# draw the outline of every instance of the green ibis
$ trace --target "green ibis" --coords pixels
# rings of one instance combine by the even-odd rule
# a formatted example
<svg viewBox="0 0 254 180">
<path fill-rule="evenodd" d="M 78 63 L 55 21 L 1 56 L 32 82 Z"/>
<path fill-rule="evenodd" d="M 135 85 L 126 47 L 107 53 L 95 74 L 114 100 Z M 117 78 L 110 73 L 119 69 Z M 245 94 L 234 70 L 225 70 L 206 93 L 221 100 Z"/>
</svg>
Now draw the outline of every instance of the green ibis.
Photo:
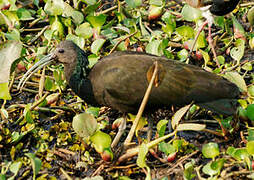
<svg viewBox="0 0 254 180">
<path fill-rule="evenodd" d="M 69 85 L 76 94 L 89 104 L 107 106 L 122 112 L 137 112 L 141 102 L 149 83 L 147 77 L 147 73 L 156 60 L 159 66 L 159 74 L 161 77 L 159 86 L 152 89 L 146 108 L 148 110 L 166 106 L 174 105 L 181 106 L 194 102 L 200 106 L 221 114 L 228 115 L 234 114 L 235 110 L 235 103 L 240 91 L 237 86 L 220 76 L 205 70 L 199 67 L 145 53 L 128 51 L 116 52 L 109 55 L 103 58 L 91 68 L 88 67 L 89 64 L 86 53 L 73 42 L 67 40 L 61 42 L 54 51 L 39 61 L 26 72 L 20 81 L 18 88 L 23 87 L 28 78 L 39 69 L 48 64 L 54 61 L 64 64 L 64 69 L 65 77 Z"/>
</svg>

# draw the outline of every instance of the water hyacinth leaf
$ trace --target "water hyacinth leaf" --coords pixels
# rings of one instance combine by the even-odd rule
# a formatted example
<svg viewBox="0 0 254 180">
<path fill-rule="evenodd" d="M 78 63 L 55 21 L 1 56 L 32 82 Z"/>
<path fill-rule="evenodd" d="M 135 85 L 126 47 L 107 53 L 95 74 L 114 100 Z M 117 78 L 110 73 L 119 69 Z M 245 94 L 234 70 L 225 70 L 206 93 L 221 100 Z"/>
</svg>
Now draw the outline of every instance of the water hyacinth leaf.
<svg viewBox="0 0 254 180">
<path fill-rule="evenodd" d="M 147 145 L 143 143 L 143 144 L 140 145 L 139 150 L 138 157 L 136 162 L 139 167 L 142 168 L 146 168 L 147 170 L 146 178 L 144 179 L 148 180 L 152 180 L 151 176 L 150 169 L 147 165 L 145 161 L 146 161 L 146 156 L 148 152 L 148 150 L 149 150 Z"/>
<path fill-rule="evenodd" d="M 150 5 L 163 6 L 163 5 L 165 1 L 163 0 L 149 0 L 149 3 Z"/>
<path fill-rule="evenodd" d="M 215 157 L 219 155 L 220 151 L 219 153 L 219 147 L 217 143 L 210 142 L 210 143 L 203 145 L 202 149 L 202 153 L 206 158 L 210 158 L 214 159 Z"/>
<path fill-rule="evenodd" d="M 85 44 L 85 39 L 83 37 L 79 37 L 72 34 L 68 34 L 66 37 L 66 40 L 70 40 L 77 44 L 80 48 L 83 48 Z"/>
<path fill-rule="evenodd" d="M 129 7 L 134 8 L 135 8 L 141 5 L 142 4 L 142 0 L 125 0 L 125 1 L 128 5 Z"/>
<path fill-rule="evenodd" d="M 149 150 L 147 145 L 143 143 L 142 143 L 139 148 L 139 151 L 137 161 L 137 165 L 141 168 L 147 167 L 147 165 L 145 161 L 146 161 L 146 156 L 148 152 L 148 150 Z"/>
<path fill-rule="evenodd" d="M 194 174 L 194 163 L 193 162 L 189 162 L 185 164 L 184 167 L 184 174 L 183 174 L 185 179 L 187 180 L 191 180 L 195 178 L 196 174 Z"/>
<path fill-rule="evenodd" d="M 180 109 L 173 115 L 171 123 L 173 129 L 175 129 L 184 115 L 188 110 L 190 108 L 191 104 L 190 104 L 186 106 L 181 108 L 182 109 Z"/>
<path fill-rule="evenodd" d="M 251 71 L 253 69 L 252 64 L 251 62 L 249 62 L 245 63 L 242 67 L 242 69 L 243 69 L 247 71 Z"/>
<path fill-rule="evenodd" d="M 248 153 L 252 155 L 254 155 L 254 141 L 250 141 L 248 142 L 247 143 L 247 147 L 246 145 L 247 151 Z"/>
<path fill-rule="evenodd" d="M 189 52 L 185 49 L 181 49 L 183 50 L 178 51 L 177 56 L 180 60 L 181 62 L 182 60 L 182 62 L 186 60 L 189 54 Z"/>
<path fill-rule="evenodd" d="M 254 141 L 254 129 L 248 129 L 248 136 L 247 140 L 250 141 Z"/>
<path fill-rule="evenodd" d="M 33 179 L 37 178 L 36 177 L 36 176 L 41 168 L 42 164 L 42 161 L 38 158 L 34 155 L 36 154 L 29 153 L 24 154 L 30 159 L 33 171 Z"/>
<path fill-rule="evenodd" d="M 149 10 L 148 15 L 148 20 L 154 20 L 160 17 L 162 14 L 163 7 L 162 6 L 150 5 L 149 9 L 148 12 Z"/>
<path fill-rule="evenodd" d="M 177 35 L 178 33 L 181 37 L 183 41 L 185 41 L 189 39 L 194 37 L 194 30 L 189 26 L 181 26 L 177 28 L 176 29 Z"/>
<path fill-rule="evenodd" d="M 190 130 L 195 131 L 201 131 L 205 129 L 206 125 L 193 123 L 185 123 L 183 124 L 179 124 L 176 129 L 178 131 L 186 131 Z"/>
<path fill-rule="evenodd" d="M 254 121 L 254 104 L 250 104 L 250 106 L 249 104 L 246 110 L 247 117 L 252 121 Z"/>
<path fill-rule="evenodd" d="M 200 10 L 196 8 L 194 8 L 186 4 L 182 9 L 182 12 L 181 13 L 183 17 L 186 21 L 191 21 L 189 22 L 196 21 L 201 18 L 202 18 L 202 14 Z"/>
<path fill-rule="evenodd" d="M 1 54 L 0 59 L 0 67 L 1 65 L 0 72 L 0 83 L 4 83 L 8 82 L 10 74 L 10 69 L 13 62 L 20 57 L 21 52 L 22 48 L 22 44 L 20 42 L 16 41 L 8 41 L 8 42 L 4 44 L 1 48 L 0 53 Z"/>
<path fill-rule="evenodd" d="M 17 13 L 18 16 L 20 20 L 26 21 L 27 20 L 33 20 L 34 19 L 31 14 L 30 11 L 26 10 L 28 9 L 22 8 L 18 8 Z"/>
<path fill-rule="evenodd" d="M 254 6 L 250 9 L 249 10 L 247 16 L 248 20 L 251 25 L 254 25 Z"/>
<path fill-rule="evenodd" d="M 159 56 L 161 56 L 163 53 L 162 49 L 160 48 L 161 44 L 162 41 L 158 40 L 153 40 L 151 41 L 150 41 L 146 47 L 146 52 L 152 54 Z"/>
<path fill-rule="evenodd" d="M 98 55 L 99 50 L 101 49 L 106 40 L 104 39 L 98 39 L 94 41 L 91 46 L 91 52 L 94 54 Z"/>
<path fill-rule="evenodd" d="M 97 129 L 97 122 L 95 118 L 90 114 L 85 112 L 86 113 L 77 114 L 79 115 L 74 116 L 72 124 L 72 126 L 74 130 L 80 137 L 84 137 L 85 138 L 90 136 L 94 134 Z"/>
<path fill-rule="evenodd" d="M 81 0 L 84 2 L 88 5 L 92 5 L 96 4 L 97 0 Z"/>
<path fill-rule="evenodd" d="M 168 122 L 168 120 L 160 120 L 157 124 L 157 131 L 159 135 L 159 137 L 160 137 L 164 136 Z"/>
<path fill-rule="evenodd" d="M 62 15 L 62 14 L 64 11 L 65 4 L 63 0 L 55 0 L 53 1 L 47 1 L 44 7 L 44 11 L 48 14 L 53 16 Z"/>
<path fill-rule="evenodd" d="M 245 41 L 241 39 L 237 39 L 235 44 L 236 46 L 237 47 L 233 47 L 230 52 L 230 56 L 239 63 L 242 58 L 244 54 L 245 46 Z"/>
<path fill-rule="evenodd" d="M 237 148 L 233 151 L 232 156 L 232 157 L 239 161 L 246 160 L 244 159 L 249 158 L 249 154 L 246 148 Z"/>
<path fill-rule="evenodd" d="M 207 52 L 200 49 L 199 51 L 200 51 L 203 57 L 205 64 L 206 67 L 209 61 L 210 61 L 210 57 L 208 53 Z"/>
<path fill-rule="evenodd" d="M 9 100 L 11 100 L 11 96 L 9 92 L 8 83 L 8 82 L 4 83 L 0 83 L 0 99 Z"/>
<path fill-rule="evenodd" d="M 22 165 L 22 162 L 15 162 L 13 163 L 12 163 L 10 167 L 10 171 L 14 174 L 11 178 L 12 179 L 13 178 L 14 180 L 15 176 L 19 173 L 18 172 L 20 169 Z"/>
<path fill-rule="evenodd" d="M 99 115 L 100 108 L 98 107 L 90 107 L 86 109 L 86 113 L 92 114 L 94 117 L 98 117 Z"/>
<path fill-rule="evenodd" d="M 208 175 L 213 176 L 219 173 L 218 170 L 212 168 L 211 166 L 212 162 L 210 162 L 206 164 L 202 169 L 203 173 L 207 174 Z"/>
<path fill-rule="evenodd" d="M 239 40 L 243 40 L 241 41 L 245 42 L 244 38 L 245 36 L 245 31 L 242 25 L 238 21 L 235 17 L 235 16 L 232 15 L 231 17 L 232 17 L 234 32 L 234 37 L 236 38 L 240 38 L 242 39 L 237 39 L 237 41 Z"/>
<path fill-rule="evenodd" d="M 87 23 L 84 23 L 80 25 L 76 28 L 75 33 L 79 36 L 83 37 L 83 38 L 87 39 L 91 37 L 92 37 L 93 33 L 92 27 L 91 27 L 89 23 L 85 22 Z"/>
<path fill-rule="evenodd" d="M 97 29 L 98 28 L 100 29 L 105 22 L 106 20 L 106 16 L 102 14 L 98 16 L 94 16 L 90 15 L 86 17 L 87 21 L 95 28 Z"/>
<path fill-rule="evenodd" d="M 106 149 L 110 148 L 111 144 L 112 141 L 110 136 L 107 134 L 101 131 L 98 131 L 96 132 L 92 135 L 90 139 L 93 144 L 93 147 L 94 145 L 96 151 L 99 153 L 101 153 Z"/>
<path fill-rule="evenodd" d="M 54 35 L 56 35 L 60 37 L 63 37 L 64 35 L 64 26 L 60 21 L 56 15 L 56 17 L 54 21 L 51 26 L 51 30 L 52 30 Z"/>
<path fill-rule="evenodd" d="M 162 141 L 159 145 L 159 150 L 163 152 L 167 155 L 171 154 L 176 152 L 176 151 L 175 147 L 171 144 L 163 142 Z"/>
<path fill-rule="evenodd" d="M 89 63 L 88 67 L 91 68 L 97 63 L 100 58 L 100 57 L 94 54 L 92 54 L 88 56 L 88 59 Z"/>
<path fill-rule="evenodd" d="M 243 78 L 238 72 L 228 72 L 223 76 L 227 79 L 238 86 L 239 89 L 243 92 L 247 92 L 247 86 L 244 79 Z"/>
</svg>

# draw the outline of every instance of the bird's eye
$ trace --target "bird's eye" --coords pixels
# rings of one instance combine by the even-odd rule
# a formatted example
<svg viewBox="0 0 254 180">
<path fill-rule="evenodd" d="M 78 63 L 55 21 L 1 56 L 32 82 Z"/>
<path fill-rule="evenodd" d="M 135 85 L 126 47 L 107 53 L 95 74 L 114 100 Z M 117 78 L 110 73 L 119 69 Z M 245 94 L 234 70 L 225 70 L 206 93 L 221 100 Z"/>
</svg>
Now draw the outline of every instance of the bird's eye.
<svg viewBox="0 0 254 180">
<path fill-rule="evenodd" d="M 64 53 L 64 49 L 59 49 L 58 52 L 60 53 Z"/>
</svg>

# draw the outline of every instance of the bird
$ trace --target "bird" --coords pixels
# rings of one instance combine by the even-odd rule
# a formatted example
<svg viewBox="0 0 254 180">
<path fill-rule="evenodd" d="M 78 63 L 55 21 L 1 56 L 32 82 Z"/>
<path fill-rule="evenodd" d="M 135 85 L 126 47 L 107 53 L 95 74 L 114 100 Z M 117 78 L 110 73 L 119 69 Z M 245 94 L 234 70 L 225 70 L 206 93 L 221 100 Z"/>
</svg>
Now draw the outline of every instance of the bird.
<svg viewBox="0 0 254 180">
<path fill-rule="evenodd" d="M 143 52 L 127 51 L 123 51 L 115 52 L 101 59 L 91 68 L 89 68 L 89 62 L 85 51 L 84 51 L 72 41 L 64 40 L 59 43 L 55 50 L 50 53 L 35 64 L 25 73 L 19 83 L 18 88 L 22 88 L 29 77 L 39 69 L 55 61 L 64 65 L 64 72 L 66 80 L 68 84 L 74 92 L 88 104 L 95 106 L 106 106 L 121 112 L 137 112 L 141 102 L 149 83 L 147 77 L 147 73 L 155 61 L 158 62 L 160 79 L 160 83 L 157 87 L 153 87 L 145 109 L 152 110 L 158 108 L 172 105 L 181 106 L 194 102 L 198 105 L 214 112 L 225 115 L 233 115 L 235 112 L 235 104 L 240 92 L 238 87 L 233 83 L 216 74 L 206 71 L 200 67 L 161 57 Z"/>
<path fill-rule="evenodd" d="M 205 26 L 208 25 L 208 42 L 210 46 L 214 57 L 216 61 L 217 66 L 219 67 L 220 65 L 217 59 L 217 56 L 213 45 L 213 41 L 211 35 L 211 27 L 214 22 L 213 14 L 214 15 L 219 16 L 223 16 L 231 12 L 235 9 L 238 4 L 240 0 L 185 0 L 186 3 L 195 8 L 201 9 L 203 17 L 207 18 L 206 19 L 206 21 L 199 28 L 193 43 L 190 49 L 190 54 L 191 54 L 193 50 L 199 35 Z"/>
</svg>

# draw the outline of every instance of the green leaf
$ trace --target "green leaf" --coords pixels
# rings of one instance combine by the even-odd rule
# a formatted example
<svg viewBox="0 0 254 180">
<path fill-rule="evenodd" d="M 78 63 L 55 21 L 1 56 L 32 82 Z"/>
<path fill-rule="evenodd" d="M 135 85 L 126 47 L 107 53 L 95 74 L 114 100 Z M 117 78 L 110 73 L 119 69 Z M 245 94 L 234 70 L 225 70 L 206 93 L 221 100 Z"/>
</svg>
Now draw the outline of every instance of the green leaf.
<svg viewBox="0 0 254 180">
<path fill-rule="evenodd" d="M 147 167 L 147 165 L 145 161 L 146 161 L 146 156 L 148 152 L 148 150 L 149 150 L 147 145 L 143 143 L 142 143 L 139 148 L 139 151 L 137 161 L 137 165 L 141 168 Z"/>
<path fill-rule="evenodd" d="M 149 3 L 150 5 L 163 6 L 163 5 L 165 1 L 163 0 L 149 0 Z"/>
<path fill-rule="evenodd" d="M 80 24 L 84 21 L 84 17 L 82 13 L 76 10 L 74 10 L 71 15 L 71 16 L 73 19 L 74 23 L 79 24 Z"/>
<path fill-rule="evenodd" d="M 162 141 L 159 145 L 159 150 L 163 152 L 167 155 L 171 154 L 176 152 L 176 151 L 175 147 L 171 144 L 163 142 Z"/>
<path fill-rule="evenodd" d="M 0 99 L 9 100 L 13 99 L 12 98 L 9 92 L 8 83 L 8 82 L 4 83 L 0 83 Z"/>
<path fill-rule="evenodd" d="M 179 61 L 183 61 L 182 62 L 186 60 L 189 54 L 189 52 L 185 49 L 183 49 L 177 52 L 177 57 L 181 60 Z"/>
<path fill-rule="evenodd" d="M 159 137 L 160 137 L 164 136 L 165 132 L 168 122 L 168 120 L 160 120 L 157 124 L 157 131 L 159 135 Z"/>
<path fill-rule="evenodd" d="M 237 85 L 238 87 L 243 92 L 247 92 L 247 86 L 244 79 L 243 78 L 238 72 L 228 72 L 223 76 L 231 82 Z"/>
<path fill-rule="evenodd" d="M 9 81 L 10 71 L 11 66 L 14 61 L 20 57 L 21 52 L 22 48 L 22 44 L 20 42 L 16 41 L 9 41 L 2 46 L 4 47 L 1 47 L 0 52 L 1 56 L 0 57 L 0 66 L 1 64 L 0 73 L 0 83 L 5 83 Z M 6 84 L 1 86 L 4 86 L 2 87 L 3 89 L 6 88 Z"/>
<path fill-rule="evenodd" d="M 94 54 L 92 54 L 88 56 L 88 59 L 89 63 L 88 67 L 91 68 L 97 63 L 100 58 L 100 57 Z"/>
<path fill-rule="evenodd" d="M 210 158 L 214 159 L 215 157 L 219 155 L 219 148 L 217 143 L 214 143 L 213 142 L 203 145 L 202 149 L 202 153 L 206 158 Z"/>
<path fill-rule="evenodd" d="M 183 41 L 185 41 L 189 39 L 194 37 L 194 30 L 189 26 L 181 26 L 177 28 L 176 27 L 176 32 L 182 37 Z"/>
<path fill-rule="evenodd" d="M 91 52 L 94 54 L 98 55 L 99 50 L 101 49 L 106 40 L 104 39 L 98 39 L 94 41 L 91 46 Z"/>
<path fill-rule="evenodd" d="M 33 119 L 31 109 L 30 111 L 31 107 L 31 104 L 30 103 L 26 105 L 23 113 L 24 115 L 24 119 L 25 117 L 26 122 L 31 123 L 33 123 Z"/>
<path fill-rule="evenodd" d="M 236 42 L 236 47 L 233 47 L 230 52 L 230 56 L 235 60 L 238 62 L 240 62 L 240 61 L 242 58 L 244 54 L 245 46 L 245 41 L 241 39 L 237 39 Z"/>
<path fill-rule="evenodd" d="M 192 7 L 187 4 L 182 8 L 182 12 L 181 13 L 183 17 L 186 21 L 191 21 L 189 22 L 196 21 L 201 18 L 202 18 L 202 13 L 199 9 L 195 8 Z"/>
<path fill-rule="evenodd" d="M 87 23 L 84 23 L 80 25 L 76 28 L 75 33 L 79 36 L 83 37 L 83 38 L 87 39 L 91 37 L 92 37 L 93 33 L 93 30 L 89 23 L 85 22 Z"/>
<path fill-rule="evenodd" d="M 250 141 L 248 142 L 247 143 L 247 147 L 246 145 L 247 151 L 248 153 L 252 155 L 254 155 L 254 141 Z"/>
<path fill-rule="evenodd" d="M 189 162 L 185 164 L 184 167 L 184 179 L 187 180 L 191 180 L 195 178 L 196 174 L 194 174 L 194 163 L 193 162 Z"/>
<path fill-rule="evenodd" d="M 38 158 L 34 155 L 36 154 L 29 153 L 24 154 L 30 159 L 33 170 L 33 179 L 35 180 L 36 176 L 41 168 L 42 164 L 42 161 Z"/>
<path fill-rule="evenodd" d="M 92 114 L 94 117 L 98 117 L 99 115 L 100 108 L 98 107 L 90 107 L 86 109 L 86 113 Z"/>
<path fill-rule="evenodd" d="M 81 0 L 84 2 L 89 5 L 93 5 L 97 3 L 95 2 L 98 0 Z"/>
<path fill-rule="evenodd" d="M 211 176 L 218 174 L 218 170 L 216 170 L 211 167 L 212 163 L 213 162 L 210 162 L 206 164 L 202 169 L 203 173 L 204 173 Z"/>
<path fill-rule="evenodd" d="M 153 40 L 149 42 L 146 47 L 146 52 L 152 54 L 159 56 L 160 56 L 164 53 L 163 52 L 161 48 L 161 45 L 162 41 L 160 40 Z"/>
<path fill-rule="evenodd" d="M 75 116 L 74 116 L 72 124 L 72 126 L 75 132 L 81 137 L 85 137 L 85 138 L 93 135 L 97 129 L 97 122 L 95 118 L 90 114 L 86 112 L 84 113 L 79 114 Z"/>
<path fill-rule="evenodd" d="M 247 71 L 251 71 L 253 69 L 252 64 L 251 62 L 249 62 L 245 63 L 242 67 L 242 69 L 243 69 Z"/>
<path fill-rule="evenodd" d="M 101 153 L 105 151 L 103 150 L 110 148 L 111 144 L 112 141 L 110 136 L 107 134 L 103 132 L 99 131 L 98 131 L 93 135 L 92 135 L 90 139 L 94 146 L 96 151 L 99 153 Z"/>
<path fill-rule="evenodd" d="M 252 85 L 248 87 L 248 92 L 250 96 L 254 97 L 254 85 Z"/>
<path fill-rule="evenodd" d="M 254 121 L 254 104 L 249 104 L 246 110 L 247 117 L 252 121 Z"/>
<path fill-rule="evenodd" d="M 11 164 L 10 169 L 11 172 L 15 174 L 10 178 L 13 178 L 14 180 L 15 176 L 19 173 L 18 172 L 20 169 L 22 165 L 22 162 L 15 162 Z"/>
<path fill-rule="evenodd" d="M 250 141 L 254 141 L 254 129 L 248 129 L 248 136 L 247 140 Z"/>
<path fill-rule="evenodd" d="M 31 15 L 31 14 L 27 9 L 23 8 L 18 8 L 17 13 L 18 16 L 20 20 L 26 21 L 27 20 L 33 20 L 34 19 Z"/>
<path fill-rule="evenodd" d="M 250 9 L 249 10 L 247 16 L 248 20 L 251 25 L 254 25 L 254 6 Z"/>
<path fill-rule="evenodd" d="M 62 14 L 64 11 L 65 4 L 63 0 L 56 0 L 52 1 L 47 1 L 44 7 L 45 12 L 49 15 L 55 16 L 59 15 L 63 15 Z"/>
<path fill-rule="evenodd" d="M 129 6 L 132 8 L 135 8 L 141 5 L 142 4 L 142 0 L 125 0 L 125 1 L 128 5 Z"/>
<path fill-rule="evenodd" d="M 86 17 L 87 21 L 95 28 L 97 29 L 101 29 L 102 25 L 106 22 L 106 16 L 102 14 L 98 15 L 100 16 L 94 16 L 90 15 Z"/>
<path fill-rule="evenodd" d="M 58 37 L 63 37 L 64 35 L 64 26 L 59 20 L 57 16 L 56 17 L 54 21 L 51 26 L 51 30 L 53 31 L 53 34 L 60 36 Z"/>
<path fill-rule="evenodd" d="M 249 157 L 249 155 L 246 148 L 236 148 L 232 153 L 232 158 L 233 156 L 236 160 L 241 161 Z"/>
</svg>

